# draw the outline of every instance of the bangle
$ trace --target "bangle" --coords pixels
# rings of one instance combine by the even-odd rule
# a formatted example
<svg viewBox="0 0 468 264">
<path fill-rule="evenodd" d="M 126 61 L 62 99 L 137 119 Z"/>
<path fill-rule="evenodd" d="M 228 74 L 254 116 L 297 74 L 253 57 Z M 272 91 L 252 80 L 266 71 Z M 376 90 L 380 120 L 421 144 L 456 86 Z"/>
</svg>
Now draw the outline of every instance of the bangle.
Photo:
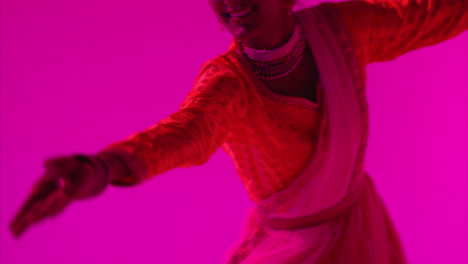
<svg viewBox="0 0 468 264">
<path fill-rule="evenodd" d="M 72 156 L 80 162 L 85 162 L 91 165 L 94 169 L 94 178 L 92 182 L 92 186 L 89 192 L 83 195 L 80 195 L 79 199 L 92 197 L 97 195 L 103 192 L 107 186 L 109 181 L 109 172 L 101 160 L 96 157 L 92 155 L 83 155 L 80 154 Z"/>
<path fill-rule="evenodd" d="M 113 164 L 118 163 L 123 164 L 128 170 L 130 174 L 126 179 L 114 179 L 109 179 L 109 183 L 113 185 L 122 186 L 131 186 L 135 185 L 140 184 L 147 178 L 147 171 L 143 163 L 139 160 L 135 156 L 117 148 L 111 148 L 100 152 L 96 155 L 99 160 L 107 167 L 108 171 L 110 171 L 109 167 L 112 167 Z"/>
</svg>

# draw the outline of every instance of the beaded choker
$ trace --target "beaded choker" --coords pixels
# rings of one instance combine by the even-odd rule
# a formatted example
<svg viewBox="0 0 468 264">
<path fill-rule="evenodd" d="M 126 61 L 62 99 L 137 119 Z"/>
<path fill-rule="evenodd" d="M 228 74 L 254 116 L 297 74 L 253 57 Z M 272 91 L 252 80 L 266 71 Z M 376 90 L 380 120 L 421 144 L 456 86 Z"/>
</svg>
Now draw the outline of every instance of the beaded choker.
<svg viewBox="0 0 468 264">
<path fill-rule="evenodd" d="M 306 45 L 305 39 L 297 25 L 296 25 L 292 36 L 288 42 L 279 48 L 272 50 L 256 50 L 245 46 L 241 43 L 242 50 L 246 55 L 248 60 L 256 74 L 260 79 L 271 80 L 282 78 L 292 72 L 299 64 L 302 59 Z"/>
</svg>

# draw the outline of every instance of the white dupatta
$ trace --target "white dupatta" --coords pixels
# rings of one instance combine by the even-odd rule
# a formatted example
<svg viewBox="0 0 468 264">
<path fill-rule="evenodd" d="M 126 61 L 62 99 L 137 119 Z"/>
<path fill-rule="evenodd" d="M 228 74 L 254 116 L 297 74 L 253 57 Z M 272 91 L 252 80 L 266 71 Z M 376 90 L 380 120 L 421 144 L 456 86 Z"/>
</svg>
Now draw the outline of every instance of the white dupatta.
<svg viewBox="0 0 468 264">
<path fill-rule="evenodd" d="M 330 24 L 331 17 L 325 17 L 319 8 L 328 8 L 326 4 L 318 7 L 301 10 L 296 13 L 316 61 L 323 89 L 322 96 L 322 118 L 319 135 L 317 150 L 306 169 L 288 188 L 269 197 L 258 204 L 258 211 L 267 218 L 273 218 L 292 219 L 314 214 L 337 205 L 356 189 L 362 188 L 364 176 L 363 167 L 368 131 L 368 113 L 363 81 L 360 75 L 351 47 L 343 47 L 344 41 L 347 37 L 346 32 Z"/>
<path fill-rule="evenodd" d="M 300 176 L 286 189 L 274 194 L 257 204 L 250 214 L 240 241 L 228 254 L 224 263 L 235 264 L 323 264 L 373 264 L 406 263 L 399 239 L 382 200 L 376 191 L 369 176 L 364 171 L 364 160 L 368 134 L 368 110 L 363 77 L 360 72 L 349 37 L 331 3 L 325 3 L 318 6 L 294 12 L 304 32 L 317 64 L 322 87 L 321 109 L 322 115 L 317 149 L 309 164 Z"/>
</svg>

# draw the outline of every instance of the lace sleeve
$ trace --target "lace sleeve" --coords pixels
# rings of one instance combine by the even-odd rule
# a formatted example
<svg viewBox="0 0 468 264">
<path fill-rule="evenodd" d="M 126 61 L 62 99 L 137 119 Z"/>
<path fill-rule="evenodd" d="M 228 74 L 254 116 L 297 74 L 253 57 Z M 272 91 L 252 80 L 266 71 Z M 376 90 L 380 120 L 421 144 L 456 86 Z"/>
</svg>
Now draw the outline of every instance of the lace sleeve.
<svg viewBox="0 0 468 264">
<path fill-rule="evenodd" d="M 245 106 L 246 102 L 243 83 L 233 70 L 224 64 L 211 60 L 204 64 L 196 80 L 193 88 L 182 103 L 179 111 L 162 120 L 157 124 L 145 130 L 135 134 L 123 141 L 112 144 L 104 151 L 110 151 L 116 153 L 126 153 L 119 156 L 126 160 L 126 165 L 130 167 L 138 167 L 134 162 L 138 160 L 144 169 L 143 175 L 138 176 L 132 175 L 133 179 L 122 179 L 122 185 L 131 185 L 132 181 L 136 182 L 138 178 L 146 179 L 177 167 L 188 167 L 205 163 L 214 152 L 218 149 L 245 114 Z M 124 156 L 132 157 L 132 163 L 129 158 L 125 159 Z M 131 170 L 129 171 L 138 171 L 138 169 Z"/>
<path fill-rule="evenodd" d="M 337 9 L 354 43 L 355 48 L 364 56 L 367 63 L 390 60 L 394 59 L 403 54 L 412 50 L 439 43 L 455 36 L 468 29 L 468 0 L 362 0 L 358 1 L 350 1 L 333 4 Z"/>
</svg>

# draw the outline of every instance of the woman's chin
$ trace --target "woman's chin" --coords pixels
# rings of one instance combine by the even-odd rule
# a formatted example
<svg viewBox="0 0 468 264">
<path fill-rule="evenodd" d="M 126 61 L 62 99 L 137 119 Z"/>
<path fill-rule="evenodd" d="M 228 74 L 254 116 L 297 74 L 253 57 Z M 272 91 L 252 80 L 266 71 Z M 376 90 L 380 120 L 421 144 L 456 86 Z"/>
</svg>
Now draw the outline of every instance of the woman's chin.
<svg viewBox="0 0 468 264">
<path fill-rule="evenodd" d="M 252 30 L 245 27 L 237 27 L 231 31 L 231 33 L 233 36 L 235 38 L 240 41 L 246 41 L 253 38 L 254 36 L 254 32 L 252 32 Z"/>
</svg>

